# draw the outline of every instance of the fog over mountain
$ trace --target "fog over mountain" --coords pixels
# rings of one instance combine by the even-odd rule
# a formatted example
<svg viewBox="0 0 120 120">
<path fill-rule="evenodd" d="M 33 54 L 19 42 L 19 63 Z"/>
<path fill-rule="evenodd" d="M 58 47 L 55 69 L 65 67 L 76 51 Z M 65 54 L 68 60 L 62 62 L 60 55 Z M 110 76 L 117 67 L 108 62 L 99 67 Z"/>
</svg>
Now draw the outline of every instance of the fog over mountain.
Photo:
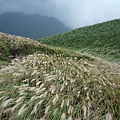
<svg viewBox="0 0 120 120">
<path fill-rule="evenodd" d="M 56 19 L 52 17 L 48 17 L 40 15 L 35 14 L 33 15 L 25 15 L 21 13 L 17 12 L 6 12 L 0 15 L 0 32 L 9 33 L 9 34 L 18 35 L 31 38 L 35 39 L 39 39 L 40 38 L 49 36 L 57 34 L 71 30 L 68 28 L 62 23 Z"/>
<path fill-rule="evenodd" d="M 30 0 L 26 0 L 22 1 L 18 0 L 0 0 L 0 13 L 7 12 L 5 11 L 18 12 L 22 12 L 26 14 L 39 14 L 41 15 L 54 17 L 61 21 L 67 26 L 71 27 L 72 28 L 77 28 L 83 26 L 89 25 L 101 22 L 106 21 L 113 19 L 120 18 L 120 0 L 34 0 L 36 1 Z"/>
</svg>

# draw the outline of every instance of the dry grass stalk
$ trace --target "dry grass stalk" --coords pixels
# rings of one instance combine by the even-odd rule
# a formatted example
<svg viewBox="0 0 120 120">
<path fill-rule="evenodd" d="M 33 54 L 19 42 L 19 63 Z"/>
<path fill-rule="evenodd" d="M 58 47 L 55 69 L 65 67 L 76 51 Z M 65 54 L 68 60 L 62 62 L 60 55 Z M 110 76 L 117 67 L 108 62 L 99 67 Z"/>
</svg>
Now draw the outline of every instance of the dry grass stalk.
<svg viewBox="0 0 120 120">
<path fill-rule="evenodd" d="M 108 112 L 105 116 L 106 118 L 106 120 L 114 120 L 112 118 L 112 114 Z"/>
<path fill-rule="evenodd" d="M 57 113 L 58 109 L 59 108 L 56 108 L 53 113 L 53 116 Z"/>
<path fill-rule="evenodd" d="M 63 108 L 65 100 L 62 100 L 61 106 L 59 107 Z"/>
<path fill-rule="evenodd" d="M 59 99 L 59 95 L 57 93 L 53 100 L 53 105 L 57 105 L 56 104 Z"/>
<path fill-rule="evenodd" d="M 11 111 L 15 111 L 16 108 L 19 107 L 20 103 L 21 104 L 23 103 L 21 102 L 18 103 L 13 106 L 15 107 L 12 107 Z"/>
<path fill-rule="evenodd" d="M 19 109 L 18 116 L 23 114 L 26 110 L 25 106 L 26 108 L 26 104 L 25 104 Z"/>
<path fill-rule="evenodd" d="M 83 105 L 82 108 L 84 113 L 84 117 L 86 117 L 87 113 L 87 109 L 85 105 Z"/>
<path fill-rule="evenodd" d="M 69 120 L 73 120 L 72 116 L 71 116 L 67 119 Z"/>
<path fill-rule="evenodd" d="M 14 100 L 10 98 L 10 99 L 7 100 L 2 103 L 1 106 L 4 107 L 2 108 L 7 107 L 7 105 L 10 105 L 8 104 L 13 103 Z"/>
<path fill-rule="evenodd" d="M 45 110 L 45 114 L 47 114 L 51 106 L 50 104 L 49 106 L 47 106 Z"/>
<path fill-rule="evenodd" d="M 61 120 L 65 120 L 66 118 L 66 114 L 64 112 L 61 116 Z"/>
<path fill-rule="evenodd" d="M 73 110 L 73 107 L 71 106 L 69 106 L 68 110 L 68 114 L 72 114 Z"/>
<path fill-rule="evenodd" d="M 17 103 L 18 103 L 23 101 L 25 97 L 26 96 L 22 96 L 15 101 Z"/>
</svg>

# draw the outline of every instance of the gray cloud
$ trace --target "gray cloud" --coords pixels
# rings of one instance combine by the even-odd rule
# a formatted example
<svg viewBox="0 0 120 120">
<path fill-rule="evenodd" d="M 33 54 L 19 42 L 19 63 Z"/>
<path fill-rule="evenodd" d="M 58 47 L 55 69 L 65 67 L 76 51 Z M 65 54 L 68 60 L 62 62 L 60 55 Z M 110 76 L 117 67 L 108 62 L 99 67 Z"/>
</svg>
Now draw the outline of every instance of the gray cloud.
<svg viewBox="0 0 120 120">
<path fill-rule="evenodd" d="M 17 12 L 23 12 L 27 14 L 39 14 L 54 17 L 61 21 L 67 26 L 74 28 L 80 27 L 97 23 L 113 19 L 118 18 L 120 18 L 120 0 L 33 0 L 26 0 L 22 1 L 18 0 L 0 0 L 0 13 L 2 13 L 6 11 Z"/>
</svg>

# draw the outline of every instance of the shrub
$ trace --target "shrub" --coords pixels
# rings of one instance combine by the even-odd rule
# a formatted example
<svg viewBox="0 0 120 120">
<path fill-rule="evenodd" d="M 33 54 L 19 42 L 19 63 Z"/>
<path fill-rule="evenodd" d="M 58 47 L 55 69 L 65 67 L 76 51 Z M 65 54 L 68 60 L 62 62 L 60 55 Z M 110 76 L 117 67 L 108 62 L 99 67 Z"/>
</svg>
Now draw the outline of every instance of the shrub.
<svg viewBox="0 0 120 120">
<path fill-rule="evenodd" d="M 0 44 L 0 58 L 3 57 L 5 57 L 9 55 L 9 51 L 7 47 L 6 48 L 6 44 L 5 46 L 1 41 Z"/>
</svg>

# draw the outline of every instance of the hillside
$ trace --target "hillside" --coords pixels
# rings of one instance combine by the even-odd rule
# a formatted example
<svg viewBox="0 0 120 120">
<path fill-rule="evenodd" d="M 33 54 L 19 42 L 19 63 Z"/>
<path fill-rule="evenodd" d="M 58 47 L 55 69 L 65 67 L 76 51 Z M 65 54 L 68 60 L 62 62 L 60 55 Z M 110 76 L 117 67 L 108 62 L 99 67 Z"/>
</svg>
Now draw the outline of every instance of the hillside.
<svg viewBox="0 0 120 120">
<path fill-rule="evenodd" d="M 0 61 L 1 65 L 0 74 L 0 119 L 3 120 L 40 120 L 103 120 L 119 120 L 120 116 L 120 65 L 116 63 L 111 63 L 98 58 L 93 57 L 85 54 L 59 48 L 55 47 L 51 47 L 29 39 L 23 37 L 17 36 L 7 35 L 3 33 L 0 33 L 0 38 L 1 52 Z M 15 58 L 9 58 L 9 55 L 14 55 Z M 3 62 L 7 63 L 3 66 Z"/>
<path fill-rule="evenodd" d="M 56 54 L 60 55 L 58 54 L 64 54 L 64 56 L 69 57 L 77 57 L 77 59 L 85 58 L 90 59 L 94 59 L 94 58 L 86 54 L 79 53 L 65 49 L 63 49 L 55 47 L 51 47 L 44 44 L 42 44 L 36 41 L 29 39 L 31 38 L 27 38 L 19 36 L 18 36 L 2 33 L 0 31 L 0 54 L 1 54 L 0 56 L 1 60 L 7 58 L 7 60 L 9 55 L 13 55 L 14 57 L 19 56 L 23 56 L 34 53 L 36 52 L 41 53 L 52 55 Z"/>
<path fill-rule="evenodd" d="M 76 29 L 69 32 L 68 32 L 61 34 L 50 37 L 45 38 L 41 39 L 38 40 L 43 43 L 48 45 L 60 47 L 69 49 L 76 50 L 79 52 L 84 52 L 89 53 L 96 56 L 106 58 L 104 59 L 120 62 L 120 19 L 115 19 L 117 20 L 114 20 L 98 24 L 81 28 Z"/>
<path fill-rule="evenodd" d="M 3 32 L 15 35 L 18 35 L 27 37 L 31 38 L 36 39 L 49 36 L 64 32 L 70 30 L 69 28 L 65 27 L 65 25 L 56 19 L 51 17 L 49 17 L 38 15 L 25 15 L 21 13 L 17 13 L 7 12 L 0 15 L 0 32 Z"/>
</svg>

